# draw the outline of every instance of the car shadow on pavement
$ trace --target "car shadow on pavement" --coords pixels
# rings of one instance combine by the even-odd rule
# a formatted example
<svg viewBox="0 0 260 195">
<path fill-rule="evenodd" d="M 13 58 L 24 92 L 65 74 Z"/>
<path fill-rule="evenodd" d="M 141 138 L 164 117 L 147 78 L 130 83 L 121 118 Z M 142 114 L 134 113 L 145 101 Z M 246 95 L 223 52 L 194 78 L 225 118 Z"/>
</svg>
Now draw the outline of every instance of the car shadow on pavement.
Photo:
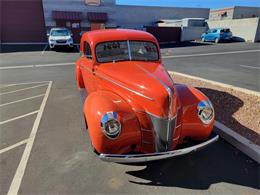
<svg viewBox="0 0 260 195">
<path fill-rule="evenodd" d="M 127 171 L 126 174 L 133 176 L 139 180 L 136 181 L 132 180 L 128 182 L 142 185 L 155 186 L 176 187 L 205 190 L 209 188 L 212 184 L 223 183 L 227 183 L 259 189 L 259 165 L 255 162 L 228 144 L 224 140 L 220 139 L 218 142 L 201 151 L 167 160 L 151 162 L 147 164 L 143 170 L 133 171 Z M 140 178 L 147 181 L 140 182 Z"/>
<path fill-rule="evenodd" d="M 130 182 L 135 184 L 155 186 L 176 187 L 205 190 L 209 188 L 212 184 L 223 183 L 227 183 L 259 189 L 260 189 L 259 172 L 259 165 L 241 152 L 222 139 L 219 140 L 219 141 L 200 151 L 190 154 L 166 160 L 158 161 L 147 163 L 144 169 L 136 171 L 127 171 L 126 174 L 133 176 L 138 179 L 131 180 Z M 249 131 L 253 131 L 245 127 L 237 121 L 232 116 L 236 111 L 244 105 L 243 101 L 236 97 L 226 92 L 205 88 L 199 88 L 202 92 L 208 96 L 214 104 L 217 120 L 227 120 L 235 124 L 237 128 L 240 128 Z M 224 106 L 226 114 L 223 114 L 223 110 Z M 140 179 L 147 180 L 140 183 Z"/>
</svg>

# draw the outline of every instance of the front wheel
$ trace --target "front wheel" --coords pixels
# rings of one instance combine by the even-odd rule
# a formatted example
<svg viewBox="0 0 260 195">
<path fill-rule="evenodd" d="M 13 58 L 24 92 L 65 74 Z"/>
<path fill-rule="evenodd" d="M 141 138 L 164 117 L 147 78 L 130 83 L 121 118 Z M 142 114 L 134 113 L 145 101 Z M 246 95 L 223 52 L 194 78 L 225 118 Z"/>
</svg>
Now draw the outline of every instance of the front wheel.
<svg viewBox="0 0 260 195">
<path fill-rule="evenodd" d="M 203 36 L 202 41 L 203 42 L 205 42 L 205 38 Z"/>
<path fill-rule="evenodd" d="M 219 43 L 220 39 L 218 38 L 216 38 L 215 41 L 215 43 Z"/>
</svg>

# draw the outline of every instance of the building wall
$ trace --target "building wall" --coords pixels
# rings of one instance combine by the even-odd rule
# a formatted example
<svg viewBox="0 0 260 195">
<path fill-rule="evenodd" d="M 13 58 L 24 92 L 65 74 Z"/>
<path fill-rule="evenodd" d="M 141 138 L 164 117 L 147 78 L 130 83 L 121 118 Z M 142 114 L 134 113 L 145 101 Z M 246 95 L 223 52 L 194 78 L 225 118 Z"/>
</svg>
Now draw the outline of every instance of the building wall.
<svg viewBox="0 0 260 195">
<path fill-rule="evenodd" d="M 81 27 L 90 27 L 90 23 L 87 20 L 87 12 L 104 12 L 108 14 L 108 21 L 106 24 L 107 27 L 114 27 L 116 18 L 115 17 L 115 0 L 101 0 L 101 2 L 100 6 L 90 5 L 86 5 L 84 0 L 43 0 L 44 15 L 47 27 L 52 27 L 56 25 L 56 24 L 52 17 L 52 11 L 69 11 L 82 12 L 83 14 L 83 19 L 81 23 Z"/>
<path fill-rule="evenodd" d="M 224 20 L 209 20 L 208 23 L 209 28 L 215 28 L 219 27 L 228 28 L 232 31 L 234 39 L 238 41 L 247 41 L 254 42 L 259 41 L 259 35 L 257 35 L 257 31 L 259 31 L 259 18 L 248 18 L 244 19 L 240 19 Z"/>
<path fill-rule="evenodd" d="M 8 42 L 46 42 L 46 34 L 43 13 L 42 4 L 41 0 L 28 1 L 12 0 L 13 1 L 7 0 L 1 0 L 1 42 L 5 43 Z"/>
<path fill-rule="evenodd" d="M 164 7 L 158 7 L 138 6 L 116 5 L 116 24 L 122 28 L 126 28 L 143 29 L 143 26 L 148 26 L 152 25 L 157 21 L 161 19 L 173 19 L 194 18 L 203 18 L 208 19 L 209 15 L 209 9 L 207 8 L 186 8 Z"/>
<path fill-rule="evenodd" d="M 260 7 L 252 7 L 234 6 L 236 7 L 231 7 L 219 9 L 216 9 L 210 10 L 209 19 L 212 20 L 223 20 L 236 19 L 249 18 L 256 17 L 260 17 Z"/>
<path fill-rule="evenodd" d="M 254 17 L 260 17 L 260 7 L 244 7 L 236 6 L 235 9 L 233 17 L 233 19 L 251 18 Z"/>
</svg>

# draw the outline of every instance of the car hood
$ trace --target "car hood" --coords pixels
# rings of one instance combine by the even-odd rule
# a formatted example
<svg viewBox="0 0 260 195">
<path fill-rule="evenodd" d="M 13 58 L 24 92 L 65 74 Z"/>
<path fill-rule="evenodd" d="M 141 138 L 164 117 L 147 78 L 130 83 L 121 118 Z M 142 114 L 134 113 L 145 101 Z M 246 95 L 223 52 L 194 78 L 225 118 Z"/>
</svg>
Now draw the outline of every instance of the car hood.
<svg viewBox="0 0 260 195">
<path fill-rule="evenodd" d="M 174 86 L 170 77 L 164 66 L 158 63 L 148 62 L 134 61 L 128 62 L 105 63 L 99 66 L 97 72 L 99 72 L 101 77 L 105 77 L 109 81 L 113 83 L 113 85 L 118 84 L 123 89 L 122 96 L 127 96 L 131 101 L 138 102 L 139 105 L 142 105 L 143 109 L 151 113 L 157 113 L 155 114 L 164 117 L 168 116 L 169 102 L 169 92 L 167 91 L 167 87 L 171 88 L 172 94 L 172 98 L 175 99 L 175 91 Z M 130 93 L 135 91 L 136 93 Z M 171 103 L 174 105 L 174 102 Z"/>
</svg>

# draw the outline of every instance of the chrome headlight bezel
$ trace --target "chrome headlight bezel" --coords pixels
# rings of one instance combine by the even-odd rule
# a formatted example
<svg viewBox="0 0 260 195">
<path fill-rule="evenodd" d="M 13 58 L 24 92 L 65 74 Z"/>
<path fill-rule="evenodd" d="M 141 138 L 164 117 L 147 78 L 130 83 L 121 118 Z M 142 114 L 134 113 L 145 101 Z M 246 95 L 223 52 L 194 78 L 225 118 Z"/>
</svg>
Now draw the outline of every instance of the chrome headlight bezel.
<svg viewBox="0 0 260 195">
<path fill-rule="evenodd" d="M 110 139 L 117 139 L 121 132 L 121 124 L 118 119 L 118 115 L 117 112 L 115 112 L 109 111 L 111 112 L 106 112 L 101 119 L 101 127 L 104 134 Z M 115 128 L 115 130 L 112 129 Z"/>
<path fill-rule="evenodd" d="M 198 115 L 199 119 L 204 123 L 202 124 L 206 124 L 207 125 L 211 123 L 214 118 L 214 109 L 212 103 L 208 100 L 206 101 L 201 101 L 199 102 L 197 107 L 198 111 Z"/>
</svg>

